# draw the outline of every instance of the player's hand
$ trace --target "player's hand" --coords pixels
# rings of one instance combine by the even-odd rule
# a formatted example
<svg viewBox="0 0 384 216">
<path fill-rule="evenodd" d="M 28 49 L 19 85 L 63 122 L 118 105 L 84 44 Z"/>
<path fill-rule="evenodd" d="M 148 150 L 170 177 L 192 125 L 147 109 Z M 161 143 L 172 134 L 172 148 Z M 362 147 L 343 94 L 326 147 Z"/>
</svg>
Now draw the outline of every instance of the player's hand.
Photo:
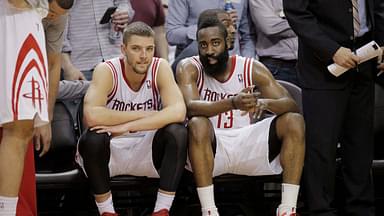
<svg viewBox="0 0 384 216">
<path fill-rule="evenodd" d="M 70 69 L 68 70 L 64 70 L 63 77 L 64 75 L 64 80 L 86 80 L 85 76 L 84 75 L 80 70 L 75 67 L 70 67 Z"/>
<path fill-rule="evenodd" d="M 231 19 L 233 24 L 235 27 L 236 29 L 236 25 L 238 17 L 237 11 L 234 9 L 230 10 L 229 9 L 228 13 Z"/>
<path fill-rule="evenodd" d="M 47 153 L 50 147 L 51 143 L 52 134 L 51 129 L 51 125 L 50 123 L 43 126 L 35 128 L 33 140 L 35 148 L 36 151 L 40 151 L 39 157 L 41 157 Z"/>
<path fill-rule="evenodd" d="M 337 64 L 348 69 L 356 67 L 359 62 L 359 57 L 354 54 L 349 48 L 341 47 L 336 51 L 336 52 L 333 57 L 333 61 Z"/>
<path fill-rule="evenodd" d="M 377 67 L 380 71 L 380 72 L 384 72 L 384 63 L 380 63 Z"/>
<path fill-rule="evenodd" d="M 127 125 L 128 124 L 118 124 L 120 125 L 108 126 L 96 126 L 90 129 L 92 131 L 96 130 L 96 133 L 107 133 L 112 135 L 113 136 L 119 136 L 126 133 L 129 133 L 129 129 Z"/>
<path fill-rule="evenodd" d="M 235 109 L 239 109 L 243 111 L 247 111 L 247 112 L 252 109 L 257 105 L 257 101 L 260 94 L 259 92 L 253 92 L 253 90 L 254 86 L 250 86 L 246 88 L 245 88 L 239 93 L 235 96 L 234 96 L 232 100 Z"/>
<path fill-rule="evenodd" d="M 266 111 L 268 106 L 266 102 L 266 99 L 258 99 L 257 101 L 257 105 L 255 107 L 248 111 L 249 115 L 252 119 L 257 119 L 257 120 L 261 118 L 265 111 Z M 247 113 L 242 113 L 242 115 L 245 115 Z"/>
<path fill-rule="evenodd" d="M 119 31 L 123 31 L 126 26 L 128 25 L 129 19 L 128 11 L 116 11 L 112 15 L 111 14 L 112 22 L 116 27 Z"/>
</svg>

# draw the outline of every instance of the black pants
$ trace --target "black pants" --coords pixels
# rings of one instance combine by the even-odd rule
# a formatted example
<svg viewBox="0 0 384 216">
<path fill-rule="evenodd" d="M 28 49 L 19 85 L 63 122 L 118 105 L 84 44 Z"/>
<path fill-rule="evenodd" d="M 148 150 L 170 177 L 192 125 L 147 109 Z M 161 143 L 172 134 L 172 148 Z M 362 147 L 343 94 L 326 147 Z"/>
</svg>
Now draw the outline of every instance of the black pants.
<svg viewBox="0 0 384 216">
<path fill-rule="evenodd" d="M 160 176 L 160 189 L 171 192 L 175 192 L 183 172 L 186 161 L 187 153 L 187 130 L 182 124 L 170 124 L 158 130 L 154 137 L 152 145 L 152 157 L 154 165 Z M 108 166 L 110 158 L 110 141 L 111 137 L 106 133 L 98 134 L 94 131 L 87 130 L 81 137 L 79 141 L 79 152 L 83 159 L 84 167 L 87 174 L 91 189 L 94 194 L 103 194 L 110 191 L 110 175 Z M 132 161 L 132 163 L 137 163 L 137 166 L 140 167 L 140 161 Z"/>
<path fill-rule="evenodd" d="M 371 165 L 373 157 L 373 120 L 374 98 L 374 87 L 372 79 L 373 62 L 370 62 L 359 65 L 359 71 L 353 70 L 347 73 L 355 73 L 351 82 L 346 88 L 338 90 L 325 90 L 303 89 L 303 103 L 304 115 L 306 123 L 306 153 L 304 170 L 303 175 L 304 188 L 307 202 L 311 215 L 336 215 L 336 210 L 332 203 L 334 199 L 336 164 L 336 147 L 339 142 L 341 146 L 341 173 L 344 182 L 345 198 L 345 202 L 344 211 L 345 215 L 354 215 L 365 216 L 374 215 L 374 196 L 371 172 Z"/>
</svg>

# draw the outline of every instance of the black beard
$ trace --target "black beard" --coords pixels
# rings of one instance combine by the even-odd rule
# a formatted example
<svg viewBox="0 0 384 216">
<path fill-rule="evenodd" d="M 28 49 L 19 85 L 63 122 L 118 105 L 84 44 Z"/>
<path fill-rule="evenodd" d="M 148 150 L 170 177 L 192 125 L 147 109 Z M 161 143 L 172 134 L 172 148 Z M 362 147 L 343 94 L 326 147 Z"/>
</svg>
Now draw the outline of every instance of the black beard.
<svg viewBox="0 0 384 216">
<path fill-rule="evenodd" d="M 213 76 L 224 73 L 226 69 L 227 65 L 227 62 L 229 58 L 229 54 L 227 50 L 224 50 L 224 51 L 216 56 L 217 57 L 210 55 L 202 55 L 199 50 L 199 56 L 205 72 L 211 76 Z M 208 59 L 209 57 L 212 58 L 216 59 L 218 61 L 214 64 L 210 64 Z"/>
</svg>

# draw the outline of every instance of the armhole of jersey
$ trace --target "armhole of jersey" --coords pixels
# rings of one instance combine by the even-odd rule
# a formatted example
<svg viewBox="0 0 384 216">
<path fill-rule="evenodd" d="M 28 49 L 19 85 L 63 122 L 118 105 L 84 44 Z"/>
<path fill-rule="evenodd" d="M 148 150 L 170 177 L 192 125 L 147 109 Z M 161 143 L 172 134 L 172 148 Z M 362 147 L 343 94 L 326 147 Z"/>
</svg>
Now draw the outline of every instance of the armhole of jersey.
<svg viewBox="0 0 384 216">
<path fill-rule="evenodd" d="M 154 110 L 159 110 L 160 108 L 160 101 L 159 99 L 160 97 L 157 82 L 157 76 L 160 64 L 161 63 L 160 58 L 158 58 L 154 57 L 153 60 L 151 68 L 152 82 L 152 89 L 154 104 Z"/>
<path fill-rule="evenodd" d="M 250 61 L 248 69 L 249 77 L 248 75 L 249 79 L 249 85 L 255 85 L 255 83 L 253 81 L 253 71 L 254 59 L 252 58 L 250 58 L 249 57 Z"/>
<path fill-rule="evenodd" d="M 118 83 L 117 71 L 114 65 L 111 61 L 107 61 L 105 62 L 109 68 L 112 75 L 113 85 L 112 91 L 108 94 L 107 101 L 108 104 L 109 102 L 115 95 L 117 91 Z"/>
<path fill-rule="evenodd" d="M 243 58 L 243 63 L 242 61 L 243 69 L 243 80 L 244 88 L 246 88 L 250 86 L 250 78 L 249 76 L 250 74 L 248 70 L 249 70 L 250 58 Z"/>
<path fill-rule="evenodd" d="M 191 61 L 195 66 L 198 72 L 197 85 L 197 87 L 198 89 L 200 95 L 203 87 L 204 80 L 203 69 L 201 64 L 199 60 L 195 57 L 191 57 Z"/>
</svg>

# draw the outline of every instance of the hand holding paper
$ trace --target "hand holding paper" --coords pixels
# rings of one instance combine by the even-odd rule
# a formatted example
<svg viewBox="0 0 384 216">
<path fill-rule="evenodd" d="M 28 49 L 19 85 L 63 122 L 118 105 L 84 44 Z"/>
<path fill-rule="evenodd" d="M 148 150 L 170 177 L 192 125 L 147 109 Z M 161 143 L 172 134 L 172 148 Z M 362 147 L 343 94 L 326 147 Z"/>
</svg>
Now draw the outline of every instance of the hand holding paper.
<svg viewBox="0 0 384 216">
<path fill-rule="evenodd" d="M 374 41 L 372 41 L 356 50 L 356 55 L 360 58 L 360 62 L 358 63 L 361 63 L 376 57 L 380 55 L 382 55 L 382 50 L 378 44 Z M 327 67 L 330 72 L 331 73 L 335 76 L 338 77 L 349 69 L 336 64 L 335 62 Z"/>
</svg>

